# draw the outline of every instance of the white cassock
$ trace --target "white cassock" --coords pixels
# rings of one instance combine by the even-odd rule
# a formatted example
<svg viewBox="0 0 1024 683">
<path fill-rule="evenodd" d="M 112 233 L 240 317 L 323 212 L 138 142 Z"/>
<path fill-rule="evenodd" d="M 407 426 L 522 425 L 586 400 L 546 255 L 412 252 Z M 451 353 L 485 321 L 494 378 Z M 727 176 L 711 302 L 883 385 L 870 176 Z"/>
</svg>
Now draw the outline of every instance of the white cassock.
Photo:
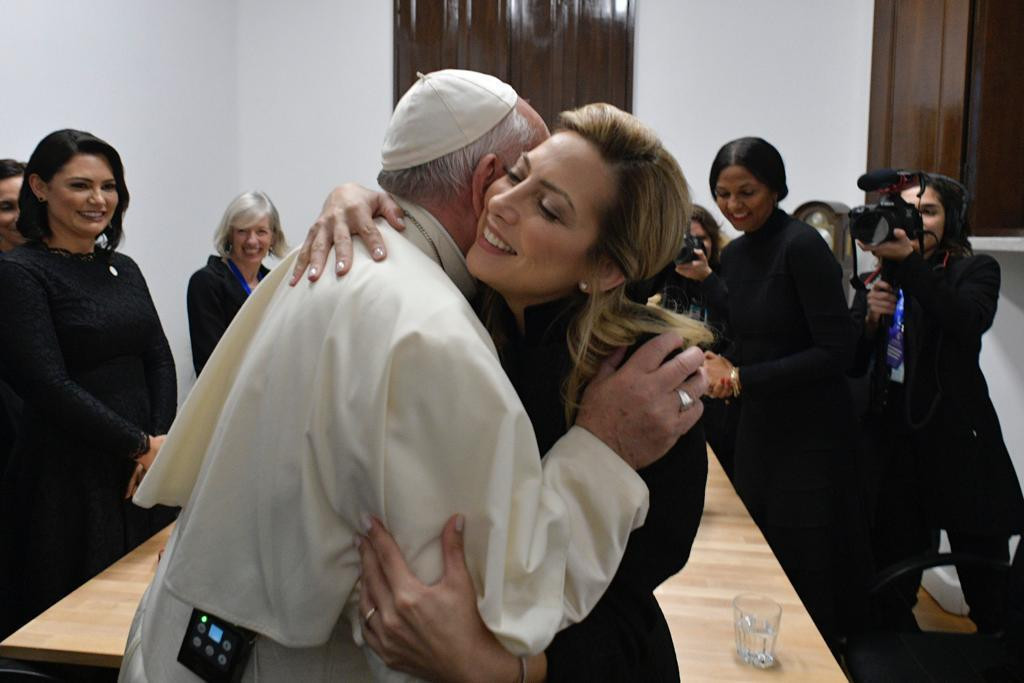
<svg viewBox="0 0 1024 683">
<path fill-rule="evenodd" d="M 388 670 L 362 644 L 358 607 L 359 554 L 352 543 L 365 515 L 377 515 L 393 533 L 413 571 L 422 581 L 435 582 L 442 572 L 439 532 L 452 513 L 465 514 L 465 551 L 483 621 L 507 649 L 517 654 L 542 652 L 558 629 L 586 616 L 616 572 L 629 535 L 646 516 L 647 490 L 641 479 L 596 437 L 574 426 L 541 461 L 530 421 L 499 363 L 492 342 L 454 281 L 465 290 L 474 287 L 461 253 L 438 222 L 419 207 L 406 203 L 408 241 L 382 225 L 389 256 L 374 263 L 357 240 L 357 257 L 349 275 L 288 287 L 295 254 L 280 263 L 254 292 L 226 332 L 188 398 L 134 500 L 141 505 L 185 504 L 155 578 L 138 610 L 126 650 L 122 681 L 198 681 L 175 660 L 193 606 L 260 634 L 243 680 L 357 680 L 406 678 Z"/>
</svg>

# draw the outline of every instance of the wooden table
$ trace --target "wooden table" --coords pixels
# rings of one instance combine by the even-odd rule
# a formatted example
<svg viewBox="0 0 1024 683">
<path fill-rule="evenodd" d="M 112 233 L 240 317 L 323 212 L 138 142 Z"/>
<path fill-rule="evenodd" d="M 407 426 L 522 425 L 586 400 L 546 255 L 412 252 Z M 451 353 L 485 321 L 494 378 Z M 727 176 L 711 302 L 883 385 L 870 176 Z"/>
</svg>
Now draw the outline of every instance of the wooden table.
<svg viewBox="0 0 1024 683">
<path fill-rule="evenodd" d="M 16 659 L 115 668 L 120 668 L 129 629 L 138 604 L 154 575 L 158 553 L 165 546 L 173 525 L 163 530 L 14 633 L 0 644 L 0 656 Z"/>
<path fill-rule="evenodd" d="M 765 677 L 797 681 L 846 681 L 782 570 L 712 454 L 709 458 L 709 480 L 704 514 L 689 562 L 683 571 L 658 588 L 657 596 L 671 627 L 683 681 L 750 681 Z M 136 606 L 155 572 L 156 558 L 170 532 L 170 526 L 0 643 L 0 655 L 18 659 L 118 668 Z M 759 592 L 771 597 L 783 605 L 776 667 L 762 671 L 743 664 L 735 654 L 731 600 L 740 592 Z"/>
<path fill-rule="evenodd" d="M 709 449 L 709 476 L 704 513 L 689 560 L 685 568 L 658 588 L 656 595 L 669 623 L 683 681 L 754 681 L 764 678 L 791 681 L 847 681 L 759 530 L 752 520 L 718 462 Z M 765 594 L 783 606 L 776 652 L 776 664 L 772 669 L 759 670 L 743 663 L 736 654 L 732 602 L 735 595 L 747 592 Z"/>
</svg>

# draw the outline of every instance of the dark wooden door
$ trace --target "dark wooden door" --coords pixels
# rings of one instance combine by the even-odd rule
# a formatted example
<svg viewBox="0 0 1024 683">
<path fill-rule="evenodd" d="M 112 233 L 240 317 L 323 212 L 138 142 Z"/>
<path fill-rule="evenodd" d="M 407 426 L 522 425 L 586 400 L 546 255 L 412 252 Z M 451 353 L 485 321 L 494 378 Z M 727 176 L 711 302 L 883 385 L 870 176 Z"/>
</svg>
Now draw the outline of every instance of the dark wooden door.
<svg viewBox="0 0 1024 683">
<path fill-rule="evenodd" d="M 490 73 L 511 84 L 551 125 L 560 111 L 595 101 L 609 102 L 629 112 L 632 107 L 634 9 L 636 0 L 395 0 L 394 25 L 394 101 L 413 83 L 417 73 L 446 68 L 464 68 Z"/>
<path fill-rule="evenodd" d="M 1024 3 L 1019 0 L 876 0 L 869 129 L 868 169 L 892 167 L 939 172 L 958 179 L 966 185 L 971 196 L 970 217 L 975 235 L 1024 235 L 1024 193 L 1019 189 L 1024 181 L 1024 107 Z"/>
<path fill-rule="evenodd" d="M 971 70 L 967 99 L 966 152 L 963 164 L 963 178 L 973 198 L 969 219 L 978 234 L 1005 235 L 1024 235 L 1024 99 L 1024 0 L 975 0 L 972 28 Z"/>
</svg>

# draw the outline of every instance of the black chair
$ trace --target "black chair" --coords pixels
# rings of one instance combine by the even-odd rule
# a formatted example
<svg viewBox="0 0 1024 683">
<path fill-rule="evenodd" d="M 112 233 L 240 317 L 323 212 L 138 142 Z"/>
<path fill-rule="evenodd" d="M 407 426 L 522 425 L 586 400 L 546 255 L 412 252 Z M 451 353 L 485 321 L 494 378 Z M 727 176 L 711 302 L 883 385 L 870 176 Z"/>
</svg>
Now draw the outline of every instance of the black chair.
<svg viewBox="0 0 1024 683">
<path fill-rule="evenodd" d="M 957 553 L 931 554 L 896 564 L 881 573 L 869 592 L 872 597 L 881 596 L 893 581 L 910 573 L 937 566 L 970 564 L 998 568 L 1007 572 L 1008 625 L 1005 632 L 996 635 L 931 632 L 874 632 L 851 637 L 846 646 L 845 663 L 849 674 L 854 683 L 979 682 L 1024 682 L 1024 558 L 1024 553 L 1018 551 L 1012 566 L 986 558 Z"/>
<path fill-rule="evenodd" d="M 61 680 L 39 670 L 28 663 L 4 658 L 0 658 L 0 683 L 41 683 L 52 682 Z"/>
</svg>

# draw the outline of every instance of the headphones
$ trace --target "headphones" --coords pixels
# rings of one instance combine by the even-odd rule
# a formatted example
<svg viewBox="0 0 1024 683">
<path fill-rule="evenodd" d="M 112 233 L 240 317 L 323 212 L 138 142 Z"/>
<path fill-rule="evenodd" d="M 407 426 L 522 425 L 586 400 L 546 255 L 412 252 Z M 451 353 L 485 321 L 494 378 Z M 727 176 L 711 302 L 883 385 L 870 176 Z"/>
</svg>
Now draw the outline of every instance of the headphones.
<svg viewBox="0 0 1024 683">
<path fill-rule="evenodd" d="M 965 185 L 959 181 L 948 176 L 936 173 L 929 173 L 921 172 L 921 176 L 926 187 L 932 187 L 940 197 L 940 200 L 944 199 L 943 194 L 934 185 L 933 181 L 938 181 L 953 188 L 959 199 L 959 209 L 951 213 L 943 202 L 946 217 L 944 229 L 947 240 L 951 242 L 961 242 L 967 217 L 970 195 Z"/>
</svg>

